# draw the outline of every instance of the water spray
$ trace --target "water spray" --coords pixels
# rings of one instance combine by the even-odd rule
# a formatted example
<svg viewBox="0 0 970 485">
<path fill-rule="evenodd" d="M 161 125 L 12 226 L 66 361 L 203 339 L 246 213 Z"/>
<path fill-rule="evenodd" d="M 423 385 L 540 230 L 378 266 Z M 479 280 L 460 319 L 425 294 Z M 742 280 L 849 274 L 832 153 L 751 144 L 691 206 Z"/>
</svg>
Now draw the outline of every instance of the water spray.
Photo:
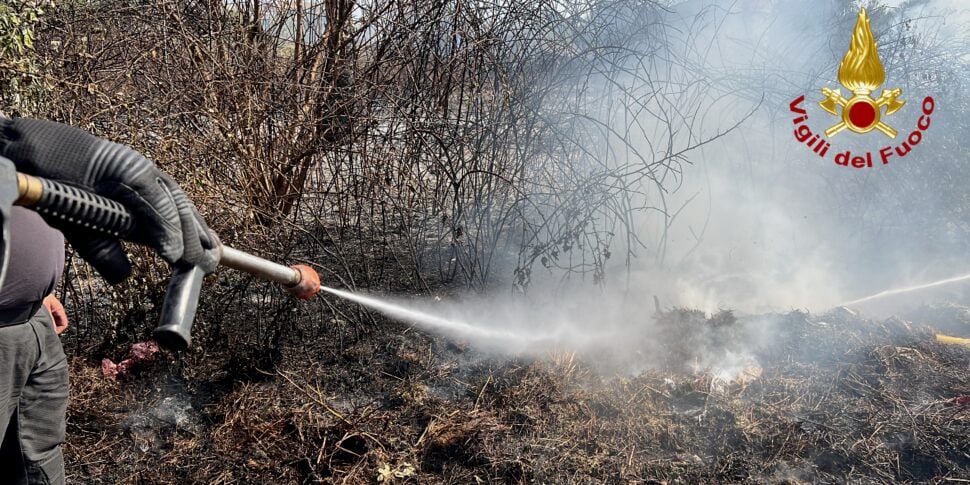
<svg viewBox="0 0 970 485">
<path fill-rule="evenodd" d="M 407 322 L 426 329 L 473 341 L 480 345 L 489 346 L 507 352 L 515 352 L 560 346 L 574 347 L 578 345 L 586 346 L 602 344 L 616 339 L 619 335 L 612 331 L 596 328 L 591 332 L 565 325 L 557 325 L 553 328 L 541 328 L 534 325 L 534 320 L 529 321 L 512 319 L 514 325 L 497 329 L 494 323 L 495 318 L 506 319 L 493 313 L 461 311 L 459 316 L 445 316 L 449 311 L 433 313 L 420 309 L 409 303 L 395 302 L 384 298 L 321 286 L 321 290 L 371 309 L 396 320 Z"/>
<path fill-rule="evenodd" d="M 464 322 L 445 318 L 402 306 L 387 302 L 377 298 L 332 288 L 321 286 L 321 290 L 378 311 L 392 318 L 419 323 L 428 327 L 451 331 L 477 339 L 500 341 L 522 339 L 521 333 L 483 328 Z"/>
<path fill-rule="evenodd" d="M 967 280 L 970 280 L 970 273 L 964 275 L 948 278 L 924 284 L 894 289 L 887 290 L 862 298 L 843 303 L 840 306 L 846 306 L 886 297 L 945 285 Z"/>
</svg>

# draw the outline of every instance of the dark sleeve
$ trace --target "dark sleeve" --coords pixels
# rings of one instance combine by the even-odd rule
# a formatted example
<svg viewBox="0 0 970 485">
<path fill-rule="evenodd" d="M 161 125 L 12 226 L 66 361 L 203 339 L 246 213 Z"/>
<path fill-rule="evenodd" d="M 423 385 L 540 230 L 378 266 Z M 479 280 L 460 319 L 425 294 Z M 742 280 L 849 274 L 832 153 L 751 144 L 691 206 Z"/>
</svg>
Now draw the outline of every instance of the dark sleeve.
<svg viewBox="0 0 970 485">
<path fill-rule="evenodd" d="M 60 232 L 50 227 L 36 212 L 20 207 L 13 207 L 10 212 L 8 249 L 9 257 L 5 280 L 0 291 L 0 309 L 9 308 L 40 301 L 54 290 L 64 267 L 64 238 Z"/>
</svg>

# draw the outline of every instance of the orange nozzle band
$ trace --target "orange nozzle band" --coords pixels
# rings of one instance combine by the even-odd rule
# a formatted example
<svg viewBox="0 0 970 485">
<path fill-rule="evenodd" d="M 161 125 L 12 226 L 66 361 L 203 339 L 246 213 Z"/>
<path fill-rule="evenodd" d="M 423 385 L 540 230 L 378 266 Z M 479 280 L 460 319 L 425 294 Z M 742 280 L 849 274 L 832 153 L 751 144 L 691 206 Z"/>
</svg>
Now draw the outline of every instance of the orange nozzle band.
<svg viewBox="0 0 970 485">
<path fill-rule="evenodd" d="M 300 274 L 300 279 L 298 283 L 286 288 L 289 292 L 298 298 L 306 300 L 311 298 L 320 291 L 321 284 L 319 274 L 312 268 L 305 265 L 294 265 L 290 267 Z"/>
</svg>

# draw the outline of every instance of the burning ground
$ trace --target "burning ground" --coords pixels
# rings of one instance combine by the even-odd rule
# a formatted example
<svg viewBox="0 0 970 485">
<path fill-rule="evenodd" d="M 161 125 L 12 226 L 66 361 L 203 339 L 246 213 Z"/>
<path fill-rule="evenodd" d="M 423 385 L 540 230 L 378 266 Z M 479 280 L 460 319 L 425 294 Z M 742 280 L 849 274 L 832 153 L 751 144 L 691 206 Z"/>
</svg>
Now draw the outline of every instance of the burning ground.
<svg viewBox="0 0 970 485">
<path fill-rule="evenodd" d="M 666 330 L 662 342 L 642 342 L 643 352 L 605 362 L 601 354 L 553 353 L 529 359 L 500 359 L 482 355 L 462 343 L 437 339 L 390 322 L 352 331 L 339 321 L 312 341 L 316 347 L 292 346 L 274 369 L 213 368 L 223 355 L 189 356 L 181 361 L 165 356 L 120 383 L 104 378 L 96 362 L 73 360 L 73 397 L 68 422 L 67 467 L 71 480 L 86 483 L 477 483 L 783 483 L 860 481 L 866 483 L 963 482 L 970 474 L 970 455 L 965 444 L 970 433 L 970 348 L 936 343 L 935 331 L 970 334 L 970 312 L 959 306 L 925 308 L 904 318 L 870 321 L 844 308 L 820 316 L 800 312 L 739 318 L 727 312 L 712 315 L 678 309 L 647 317 Z M 770 337 L 751 344 L 751 333 L 771 327 Z"/>
</svg>

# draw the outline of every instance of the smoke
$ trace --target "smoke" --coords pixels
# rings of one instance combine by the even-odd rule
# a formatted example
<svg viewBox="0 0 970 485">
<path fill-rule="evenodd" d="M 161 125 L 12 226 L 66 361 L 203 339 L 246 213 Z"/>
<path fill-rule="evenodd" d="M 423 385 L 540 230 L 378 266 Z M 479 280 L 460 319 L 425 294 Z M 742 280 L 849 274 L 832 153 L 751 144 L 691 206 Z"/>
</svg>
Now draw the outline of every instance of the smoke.
<svg viewBox="0 0 970 485">
<path fill-rule="evenodd" d="M 958 140 L 965 124 L 952 111 L 964 105 L 961 79 L 969 52 L 963 39 L 968 25 L 967 9 L 946 1 L 867 3 L 887 75 L 881 89 L 902 88 L 906 107 L 884 120 L 901 133 L 892 141 L 876 130 L 862 136 L 846 131 L 829 139 L 835 152 L 864 153 L 899 144 L 917 125 L 924 97 L 933 96 L 937 107 L 924 141 L 905 157 L 891 158 L 890 164 L 861 169 L 839 166 L 794 139 L 790 103 L 802 94 L 812 132 L 819 133 L 839 121 L 818 107 L 821 87 L 839 88 L 838 66 L 848 47 L 859 6 L 836 2 L 755 2 L 683 2 L 672 6 L 668 20 L 680 34 L 669 38 L 676 51 L 688 53 L 677 64 L 691 68 L 687 74 L 708 80 L 708 109 L 693 127 L 699 140 L 721 132 L 750 110 L 755 112 L 735 130 L 694 152 L 684 170 L 682 187 L 670 196 L 670 206 L 685 206 L 666 236 L 664 261 L 641 259 L 632 268 L 632 287 L 641 293 L 659 295 L 664 303 L 712 311 L 729 308 L 751 313 L 797 309 L 822 311 L 844 302 L 899 286 L 914 286 L 964 273 L 970 268 L 965 241 L 970 233 L 958 207 L 965 191 L 958 181 L 967 180 L 966 154 Z M 955 298 L 961 286 L 944 286 L 940 292 L 905 295 L 913 303 L 937 297 Z M 651 214 L 640 214 L 640 228 L 649 230 L 657 225 Z M 873 301 L 868 310 L 877 311 L 887 302 Z"/>
<path fill-rule="evenodd" d="M 664 324 L 657 311 L 680 307 L 701 310 L 695 321 L 728 309 L 745 315 L 801 309 L 820 312 L 879 291 L 967 273 L 970 229 L 962 217 L 968 171 L 960 138 L 967 124 L 955 114 L 964 105 L 962 83 L 970 50 L 951 35 L 965 33 L 970 17 L 946 1 L 866 3 L 886 75 L 882 89 L 902 88 L 906 107 L 886 120 L 903 135 L 894 141 L 877 131 L 862 135 L 846 132 L 832 137 L 833 152 L 872 153 L 903 140 L 918 123 L 922 99 L 932 95 L 938 107 L 924 141 L 907 156 L 864 169 L 839 166 L 794 139 L 790 102 L 804 94 L 810 129 L 817 134 L 839 121 L 818 107 L 822 87 L 839 88 L 838 66 L 848 48 L 859 5 L 840 2 L 775 1 L 749 2 L 676 1 L 661 13 L 666 53 L 656 64 L 629 66 L 630 76 L 600 84 L 606 104 L 600 113 L 588 113 L 615 133 L 627 134 L 622 141 L 603 135 L 612 157 L 622 158 L 632 151 L 614 148 L 624 143 L 637 153 L 664 154 L 655 134 L 668 135 L 673 145 L 693 147 L 678 164 L 679 172 L 660 190 L 644 188 L 641 204 L 652 208 L 635 212 L 630 224 L 640 240 L 613 248 L 615 253 L 631 253 L 631 258 L 613 258 L 600 285 L 570 280 L 566 285 L 558 273 L 534 274 L 527 294 L 501 291 L 434 302 L 368 300 L 344 294 L 397 318 L 506 354 L 536 354 L 553 350 L 579 351 L 636 358 L 620 360 L 650 367 L 674 355 L 669 347 L 690 341 L 692 366 L 729 377 L 756 363 L 754 352 L 771 341 L 778 322 L 769 318 L 731 322 L 730 339 L 713 325 L 689 323 L 689 333 Z M 661 86 L 645 106 L 638 101 Z M 638 33 L 630 31 L 626 40 L 636 45 Z M 927 293 L 915 293 L 916 301 L 932 297 Z M 624 85 L 619 96 L 609 85 Z M 629 135 L 634 124 L 641 135 Z M 606 161 L 621 166 L 626 160 Z"/>
</svg>

